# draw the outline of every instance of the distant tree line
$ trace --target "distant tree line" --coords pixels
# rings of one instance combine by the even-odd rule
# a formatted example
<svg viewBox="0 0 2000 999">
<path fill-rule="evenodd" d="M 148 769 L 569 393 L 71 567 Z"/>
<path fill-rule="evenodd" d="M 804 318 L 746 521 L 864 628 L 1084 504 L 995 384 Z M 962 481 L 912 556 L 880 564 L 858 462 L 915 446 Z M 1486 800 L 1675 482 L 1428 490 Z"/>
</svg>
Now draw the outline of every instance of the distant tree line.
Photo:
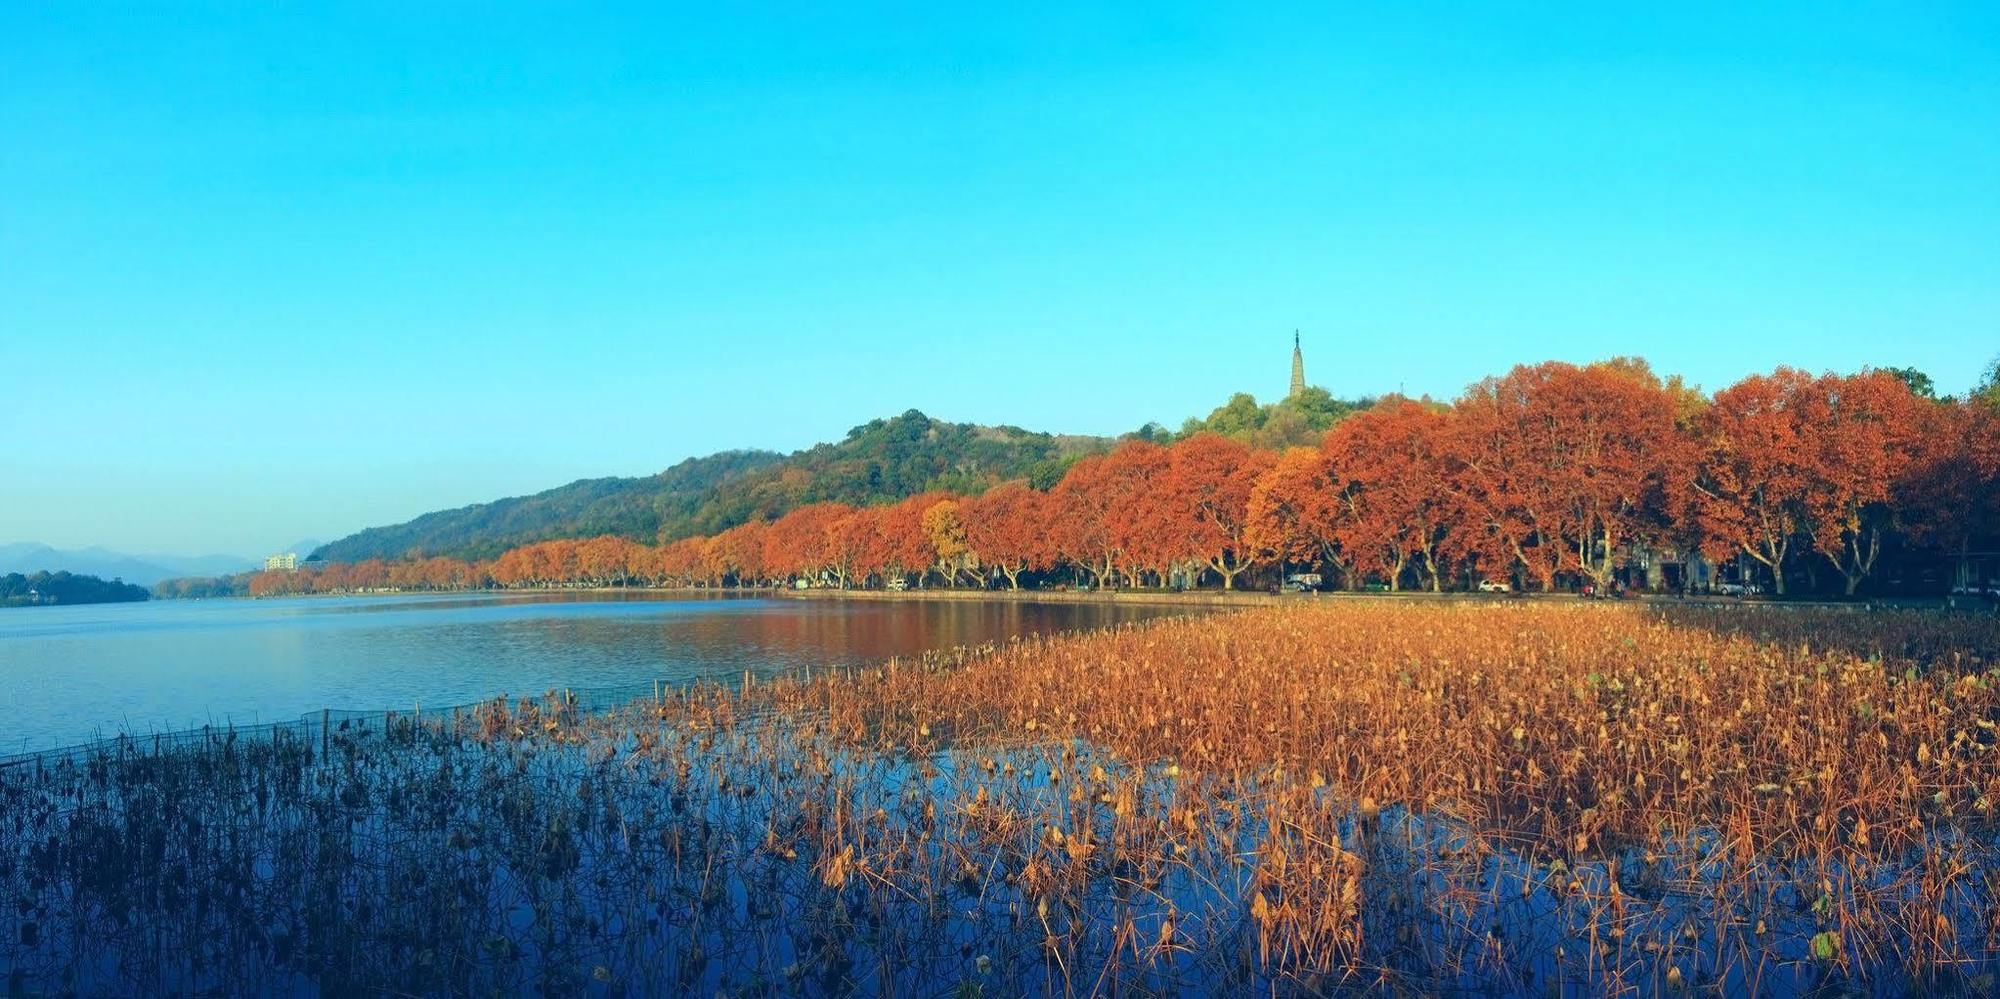
<svg viewBox="0 0 2000 999">
<path fill-rule="evenodd" d="M 470 560 L 489 560 L 510 548 L 535 541 L 612 535 L 645 542 L 713 534 L 740 523 L 772 519 L 798 506 L 827 501 L 869 506 L 925 491 L 975 492 L 1011 478 L 1051 485 L 1078 456 L 1107 450 L 1115 441 L 1091 437 L 1062 437 L 1020 429 L 943 422 L 913 411 L 853 428 L 844 440 L 787 455 L 741 450 L 684 461 L 653 477 L 584 480 L 538 494 L 427 514 L 404 524 L 374 528 L 322 547 L 314 559 L 355 563 L 371 559 L 403 560 L 443 555 Z"/>
<path fill-rule="evenodd" d="M 2000 544 L 2000 395 L 1992 378 L 1965 399 L 1938 399 L 1914 372 L 1874 370 L 1844 376 L 1777 369 L 1706 396 L 1633 358 L 1581 366 L 1545 362 L 1477 383 L 1453 404 L 1392 397 L 1333 416 L 1314 446 L 1261 447 L 1254 436 L 1285 410 L 1232 403 L 1180 435 L 1136 434 L 1109 452 L 1084 455 L 1051 484 L 1020 478 L 974 494 L 933 489 L 874 506 L 819 501 L 707 535 L 640 543 L 616 536 L 542 541 L 515 547 L 492 559 L 381 559 L 250 577 L 252 595 L 385 589 L 651 585 L 688 586 L 1237 586 L 1246 575 L 1268 586 L 1290 571 L 1317 570 L 1341 586 L 1452 590 L 1499 579 L 1521 589 L 1662 585 L 1656 566 L 1698 556 L 1781 593 L 1860 594 L 1887 571 L 1935 591 L 1968 574 L 1975 553 Z"/>
<path fill-rule="evenodd" d="M 315 560 L 356 563 L 370 559 L 411 560 L 443 555 L 478 562 L 531 542 L 611 535 L 648 543 L 711 535 L 744 523 L 772 520 L 798 507 L 827 502 L 869 507 L 928 492 L 975 494 L 1002 482 L 1019 480 L 1039 489 L 1051 488 L 1081 458 L 1110 451 L 1119 440 L 1104 437 L 1051 435 L 1009 426 L 991 427 L 939 421 L 914 410 L 854 427 L 844 439 L 784 456 L 760 451 L 734 451 L 684 461 L 653 477 L 587 479 L 537 494 L 426 514 L 406 523 L 370 529 L 320 548 Z M 1178 433 L 1153 423 L 1126 437 L 1160 443 L 1211 431 L 1267 449 L 1313 443 L 1340 418 L 1368 403 L 1333 399 L 1324 389 L 1310 388 L 1297 396 L 1262 406 L 1246 393 L 1236 395 L 1205 418 L 1186 421 Z"/>
<path fill-rule="evenodd" d="M 114 579 L 107 581 L 94 576 L 72 574 L 65 571 L 39 571 L 31 574 L 10 573 L 0 576 L 0 606 L 10 607 L 52 604 L 85 604 L 144 601 L 150 597 L 145 588 Z"/>
<path fill-rule="evenodd" d="M 250 583 L 256 572 L 246 572 L 226 576 L 212 577 L 185 577 L 162 580 L 154 584 L 151 594 L 157 599 L 199 599 L 241 597 L 250 595 Z"/>
</svg>

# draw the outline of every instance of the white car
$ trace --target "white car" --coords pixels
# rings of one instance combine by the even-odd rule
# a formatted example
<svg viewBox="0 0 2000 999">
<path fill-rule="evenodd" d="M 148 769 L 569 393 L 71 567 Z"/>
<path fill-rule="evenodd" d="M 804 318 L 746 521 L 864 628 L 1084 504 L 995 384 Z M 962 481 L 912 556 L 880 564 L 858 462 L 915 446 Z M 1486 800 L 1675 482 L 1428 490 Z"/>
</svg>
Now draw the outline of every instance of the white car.
<svg viewBox="0 0 2000 999">
<path fill-rule="evenodd" d="M 1761 593 L 1761 587 L 1753 583 L 1729 582 L 1721 582 L 1714 585 L 1714 592 L 1719 595 L 1728 596 L 1752 596 Z"/>
<path fill-rule="evenodd" d="M 1486 593 L 1511 593 L 1511 585 L 1506 582 L 1491 580 L 1482 580 L 1478 585 L 1479 592 Z"/>
</svg>

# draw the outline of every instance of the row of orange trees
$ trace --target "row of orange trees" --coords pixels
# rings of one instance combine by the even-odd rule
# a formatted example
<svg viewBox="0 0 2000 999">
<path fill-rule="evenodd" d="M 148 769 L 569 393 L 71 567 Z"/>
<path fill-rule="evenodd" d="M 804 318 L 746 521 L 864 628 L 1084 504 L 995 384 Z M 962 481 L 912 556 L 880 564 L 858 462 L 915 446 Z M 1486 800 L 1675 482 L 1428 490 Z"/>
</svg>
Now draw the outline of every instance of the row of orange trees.
<svg viewBox="0 0 2000 999">
<path fill-rule="evenodd" d="M 1392 397 L 1339 423 L 1319 446 L 1272 453 L 1208 432 L 1163 445 L 1137 439 L 1077 463 L 1049 492 L 1008 481 L 972 497 L 931 492 L 873 508 L 822 502 L 711 535 L 650 546 L 612 537 L 534 542 L 478 564 L 443 558 L 330 566 L 315 572 L 259 575 L 252 592 L 631 584 L 768 585 L 802 580 L 842 587 L 917 583 L 1022 585 L 1025 579 L 1072 578 L 1099 586 L 1214 583 L 1233 589 L 1243 574 L 1284 567 L 1328 569 L 1347 586 L 1370 580 L 1436 590 L 1492 577 L 1550 590 L 1568 581 L 1606 586 L 1629 560 L 1692 554 L 1759 566 L 1781 594 L 1797 572 L 1826 570 L 1851 595 L 1878 571 L 1886 545 L 1948 566 L 2000 532 L 2000 413 L 1984 401 L 1924 399 L 1890 372 L 1813 376 L 1791 369 L 1750 377 L 1709 398 L 1631 359 L 1580 366 L 1558 363 L 1525 366 L 1473 386 L 1452 406 Z"/>
</svg>

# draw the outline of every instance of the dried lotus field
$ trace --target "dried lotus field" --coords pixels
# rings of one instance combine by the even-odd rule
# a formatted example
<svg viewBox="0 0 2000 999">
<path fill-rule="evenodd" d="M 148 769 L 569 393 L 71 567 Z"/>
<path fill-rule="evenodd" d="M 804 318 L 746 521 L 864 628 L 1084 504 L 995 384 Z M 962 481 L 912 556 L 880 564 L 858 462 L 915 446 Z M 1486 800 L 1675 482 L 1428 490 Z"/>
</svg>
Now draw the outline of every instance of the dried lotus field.
<svg viewBox="0 0 2000 999">
<path fill-rule="evenodd" d="M 117 746 L 0 769 L 0 964 L 10 994 L 821 995 L 1490 994 L 1991 994 L 2000 944 L 2000 868 L 1994 862 L 2000 622 L 1990 615 L 1509 602 L 1352 602 L 1279 607 L 1013 643 L 841 675 L 678 692 L 609 712 L 582 713 L 561 698 L 495 702 L 476 710 L 152 748 Z"/>
</svg>

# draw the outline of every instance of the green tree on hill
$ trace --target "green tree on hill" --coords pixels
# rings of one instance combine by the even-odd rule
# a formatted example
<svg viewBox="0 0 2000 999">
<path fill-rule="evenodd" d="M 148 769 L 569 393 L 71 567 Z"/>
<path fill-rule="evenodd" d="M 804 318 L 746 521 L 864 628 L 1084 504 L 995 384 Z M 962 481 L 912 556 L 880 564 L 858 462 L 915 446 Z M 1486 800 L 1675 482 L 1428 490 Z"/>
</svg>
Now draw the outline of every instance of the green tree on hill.
<svg viewBox="0 0 2000 999">
<path fill-rule="evenodd" d="M 1260 405 L 1249 393 L 1237 393 L 1203 419 L 1190 419 L 1184 423 L 1179 437 L 1184 438 L 1206 431 L 1269 449 L 1316 445 L 1326 432 L 1348 415 L 1369 407 L 1373 399 L 1340 400 L 1321 387 L 1308 387 L 1304 391 L 1274 403 Z"/>
</svg>

